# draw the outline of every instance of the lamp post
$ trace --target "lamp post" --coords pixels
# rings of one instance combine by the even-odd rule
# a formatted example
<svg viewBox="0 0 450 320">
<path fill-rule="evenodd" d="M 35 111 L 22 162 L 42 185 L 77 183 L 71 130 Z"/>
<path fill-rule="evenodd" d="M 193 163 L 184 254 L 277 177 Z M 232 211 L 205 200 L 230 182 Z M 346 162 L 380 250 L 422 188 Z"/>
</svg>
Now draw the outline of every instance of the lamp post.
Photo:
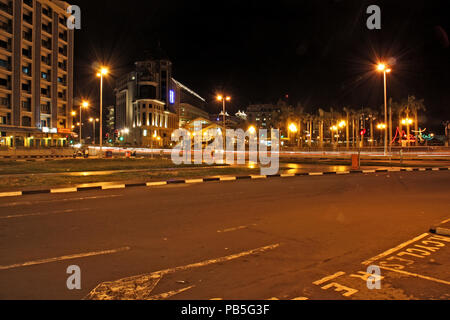
<svg viewBox="0 0 450 320">
<path fill-rule="evenodd" d="M 384 123 L 387 124 L 388 122 L 388 118 L 387 97 L 387 74 L 391 72 L 393 70 L 386 65 L 387 64 L 381 63 L 377 65 L 377 69 L 379 72 L 383 72 L 384 78 L 384 101 L 385 109 L 384 116 L 385 114 L 385 119 Z M 388 152 L 388 126 L 386 125 L 385 129 L 384 150 L 384 155 L 386 156 Z"/>
<path fill-rule="evenodd" d="M 293 123 L 292 122 L 289 126 L 289 130 L 291 141 L 292 144 L 292 136 L 293 134 L 295 138 L 297 131 L 298 133 L 298 129 L 297 126 Z"/>
<path fill-rule="evenodd" d="M 409 118 L 407 118 L 402 120 L 402 124 L 407 126 L 407 145 L 410 146 L 410 127 L 413 123 L 413 120 Z"/>
<path fill-rule="evenodd" d="M 217 100 L 223 102 L 223 126 L 225 130 L 226 128 L 226 101 L 231 101 L 231 97 L 228 96 L 224 97 L 223 95 L 219 95 L 218 97 L 217 95 Z"/>
<path fill-rule="evenodd" d="M 102 152 L 103 140 L 102 119 L 103 119 L 102 113 L 103 105 L 103 79 L 109 72 L 109 71 L 106 67 L 102 67 L 97 74 L 97 78 L 98 76 L 100 79 L 100 158 L 104 157 L 103 156 Z"/>
<path fill-rule="evenodd" d="M 82 143 L 82 108 L 83 108 L 87 109 L 89 106 L 89 102 L 87 101 L 83 101 L 81 105 L 80 103 L 80 133 L 79 131 L 80 135 L 80 146 Z"/>
<path fill-rule="evenodd" d="M 90 118 L 89 121 L 90 122 L 93 124 L 93 144 L 94 146 L 96 141 L 95 134 L 95 123 L 100 121 L 99 120 L 99 119 Z"/>
<path fill-rule="evenodd" d="M 387 124 L 381 123 L 377 125 L 377 129 L 381 131 L 385 130 L 387 126 L 385 125 Z"/>
</svg>

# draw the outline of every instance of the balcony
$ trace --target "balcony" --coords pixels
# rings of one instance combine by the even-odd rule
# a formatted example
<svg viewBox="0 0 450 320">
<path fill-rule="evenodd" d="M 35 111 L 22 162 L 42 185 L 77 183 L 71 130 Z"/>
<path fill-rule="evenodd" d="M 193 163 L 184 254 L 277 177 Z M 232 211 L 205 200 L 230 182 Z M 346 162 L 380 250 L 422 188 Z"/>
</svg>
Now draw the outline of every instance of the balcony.
<svg viewBox="0 0 450 320">
<path fill-rule="evenodd" d="M 26 101 L 22 102 L 22 111 L 29 112 L 33 111 L 32 110 L 31 105 L 31 103 L 27 101 L 25 102 Z"/>
<path fill-rule="evenodd" d="M 49 41 L 42 40 L 42 46 L 47 49 L 50 50 L 52 50 L 52 46 L 51 41 L 47 40 Z"/>
<path fill-rule="evenodd" d="M 9 4 L 5 4 L 2 2 L 0 2 L 0 10 L 5 12 L 11 15 L 12 15 L 13 11 L 13 5 L 11 1 L 9 2 L 7 3 Z"/>
<path fill-rule="evenodd" d="M 10 34 L 12 34 L 12 25 L 10 22 L 9 24 L 4 22 L 0 22 L 0 29 Z"/>
<path fill-rule="evenodd" d="M 33 19 L 32 15 L 24 15 L 23 18 L 24 21 L 31 25 L 33 24 Z"/>
<path fill-rule="evenodd" d="M 41 61 L 45 63 L 46 65 L 50 66 L 51 64 L 51 58 L 49 57 L 42 56 L 41 59 Z"/>
<path fill-rule="evenodd" d="M 28 40 L 26 41 L 32 42 L 32 32 L 23 32 L 23 39 Z"/>
<path fill-rule="evenodd" d="M 67 57 L 67 47 L 61 48 L 60 46 L 59 49 L 59 53 L 66 57 Z"/>
<path fill-rule="evenodd" d="M 43 114 L 51 114 L 51 106 L 49 105 L 41 105 L 40 108 L 40 112 Z"/>
<path fill-rule="evenodd" d="M 30 7 L 31 8 L 33 8 L 33 1 L 31 0 L 23 0 L 23 3 Z"/>
<path fill-rule="evenodd" d="M 51 24 L 47 25 L 42 25 L 42 30 L 48 33 L 48 34 L 52 34 L 52 28 Z"/>
</svg>

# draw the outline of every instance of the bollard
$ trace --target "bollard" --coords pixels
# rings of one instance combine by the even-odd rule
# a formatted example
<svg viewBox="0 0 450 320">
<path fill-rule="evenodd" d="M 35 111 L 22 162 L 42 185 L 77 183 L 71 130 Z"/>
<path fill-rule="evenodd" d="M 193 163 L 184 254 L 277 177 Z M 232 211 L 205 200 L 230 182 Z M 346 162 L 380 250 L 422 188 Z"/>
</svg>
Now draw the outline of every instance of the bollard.
<svg viewBox="0 0 450 320">
<path fill-rule="evenodd" d="M 352 164 L 351 169 L 354 170 L 359 170 L 360 168 L 360 155 L 358 154 L 352 154 Z"/>
</svg>

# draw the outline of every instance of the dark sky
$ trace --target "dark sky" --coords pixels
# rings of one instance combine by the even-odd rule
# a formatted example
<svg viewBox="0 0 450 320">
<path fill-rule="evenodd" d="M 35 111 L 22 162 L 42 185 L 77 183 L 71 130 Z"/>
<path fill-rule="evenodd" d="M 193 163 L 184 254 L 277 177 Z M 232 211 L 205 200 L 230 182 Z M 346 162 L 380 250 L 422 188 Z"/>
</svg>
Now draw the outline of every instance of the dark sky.
<svg viewBox="0 0 450 320">
<path fill-rule="evenodd" d="M 380 59 L 394 59 L 393 72 L 389 79 L 389 96 L 399 101 L 410 94 L 425 100 L 427 108 L 427 124 L 436 128 L 444 118 L 450 119 L 450 48 L 438 37 L 437 25 L 450 34 L 449 15 L 445 8 L 446 0 L 388 0 L 384 1 L 346 0 L 280 0 L 276 1 L 248 0 L 207 1 L 133 0 L 124 1 L 102 0 L 73 0 L 82 10 L 82 30 L 76 31 L 75 46 L 75 97 L 90 97 L 94 104 L 98 98 L 98 82 L 94 76 L 93 67 L 97 61 L 111 66 L 112 74 L 106 85 L 105 100 L 109 105 L 114 103 L 112 88 L 116 77 L 128 71 L 134 61 L 140 58 L 145 50 L 153 49 L 159 44 L 174 63 L 174 77 L 210 101 L 209 112 L 218 112 L 220 106 L 215 104 L 214 95 L 223 91 L 234 97 L 230 108 L 236 111 L 252 103 L 271 103 L 288 94 L 291 103 L 302 102 L 310 112 L 320 107 L 338 109 L 347 105 L 353 108 L 367 107 L 380 109 L 383 102 L 383 85 L 381 75 L 373 71 L 373 64 Z M 371 31 L 366 28 L 366 8 L 373 3 L 382 8 L 382 30 Z"/>
</svg>

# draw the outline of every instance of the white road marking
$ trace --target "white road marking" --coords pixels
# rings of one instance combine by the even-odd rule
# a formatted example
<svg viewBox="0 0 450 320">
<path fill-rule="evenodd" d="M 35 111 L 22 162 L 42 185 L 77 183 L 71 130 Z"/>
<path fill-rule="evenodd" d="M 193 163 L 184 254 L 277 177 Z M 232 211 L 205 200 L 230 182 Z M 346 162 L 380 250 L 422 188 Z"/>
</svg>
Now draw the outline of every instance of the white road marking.
<svg viewBox="0 0 450 320">
<path fill-rule="evenodd" d="M 363 170 L 363 173 L 374 173 L 377 171 L 375 170 Z"/>
<path fill-rule="evenodd" d="M 342 175 L 349 174 L 351 173 L 348 171 L 343 171 L 341 172 L 337 172 L 338 175 Z"/>
<path fill-rule="evenodd" d="M 251 178 L 254 179 L 265 179 L 268 177 L 264 175 L 252 175 Z"/>
<path fill-rule="evenodd" d="M 323 172 L 319 172 L 315 173 L 309 173 L 310 176 L 322 176 L 323 174 Z"/>
<path fill-rule="evenodd" d="M 224 233 L 236 231 L 244 229 L 246 229 L 249 227 L 245 226 L 238 226 L 240 227 L 231 228 L 222 230 L 218 230 L 217 233 Z"/>
<path fill-rule="evenodd" d="M 87 208 L 83 208 L 81 209 L 69 209 L 60 211 L 56 211 L 44 213 L 40 213 L 24 214 L 14 215 L 4 216 L 0 216 L 0 219 L 9 219 L 26 217 L 37 216 L 43 216 L 55 214 L 63 214 L 77 212 L 86 211 L 91 209 Z"/>
<path fill-rule="evenodd" d="M 112 254 L 116 253 L 130 250 L 130 247 L 124 247 L 116 249 L 93 252 L 77 254 L 64 256 L 51 258 L 32 261 L 16 264 L 5 266 L 0 266 L 0 270 L 5 270 L 18 268 L 50 263 L 62 261 L 66 260 L 70 260 L 89 257 L 94 256 Z"/>
<path fill-rule="evenodd" d="M 123 197 L 123 195 L 104 195 L 106 196 L 101 196 L 81 197 L 75 198 L 57 199 L 49 200 L 35 201 L 31 201 L 13 202 L 4 204 L 0 204 L 0 208 L 3 207 L 11 207 L 25 205 L 34 205 L 46 203 L 53 203 L 62 202 L 77 201 L 92 200 L 105 199 L 112 198 Z"/>
<path fill-rule="evenodd" d="M 443 221 L 442 220 L 441 224 L 445 224 L 449 222 L 450 222 L 450 219 L 448 219 Z"/>
<path fill-rule="evenodd" d="M 110 282 L 101 283 L 88 294 L 85 299 L 97 300 L 128 299 L 147 299 L 149 296 L 155 285 L 155 281 L 159 281 L 164 275 L 172 274 L 178 272 L 230 261 L 247 256 L 261 253 L 278 248 L 281 244 L 275 244 L 267 246 L 243 252 L 236 254 L 191 264 L 158 271 L 147 274 L 130 277 Z M 149 290 L 149 285 L 153 287 Z M 136 288 L 140 289 L 136 293 Z"/>
<path fill-rule="evenodd" d="M 425 233 L 413 239 L 403 243 L 393 248 L 388 250 L 383 253 L 365 261 L 361 264 L 365 265 L 369 265 L 373 263 L 373 262 L 391 254 L 403 248 L 428 236 L 428 233 Z"/>
<path fill-rule="evenodd" d="M 281 174 L 282 179 L 283 178 L 288 177 L 294 177 L 297 175 L 293 174 Z"/>
<path fill-rule="evenodd" d="M 177 290 L 172 291 L 156 295 L 154 295 L 146 299 L 147 300 L 158 300 L 167 299 L 171 297 L 181 293 L 189 290 L 195 287 L 195 285 L 193 285 L 191 286 Z"/>
<path fill-rule="evenodd" d="M 450 282 L 448 281 L 442 280 L 427 276 L 420 275 L 418 274 L 392 268 L 381 266 L 379 267 L 382 269 L 406 275 L 423 279 L 439 283 L 443 284 L 450 285 Z"/>
</svg>

